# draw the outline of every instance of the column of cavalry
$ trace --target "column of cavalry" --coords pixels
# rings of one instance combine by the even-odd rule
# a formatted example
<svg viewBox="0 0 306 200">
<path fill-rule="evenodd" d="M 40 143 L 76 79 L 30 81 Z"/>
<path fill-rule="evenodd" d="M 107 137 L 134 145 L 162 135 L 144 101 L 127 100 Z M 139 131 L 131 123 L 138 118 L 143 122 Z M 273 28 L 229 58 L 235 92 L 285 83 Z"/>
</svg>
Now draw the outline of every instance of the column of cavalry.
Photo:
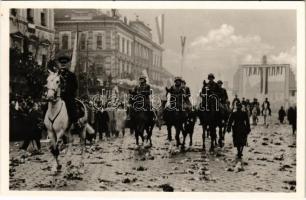
<svg viewBox="0 0 306 200">
<path fill-rule="evenodd" d="M 151 88 L 147 83 L 146 76 L 139 77 L 139 83 L 134 89 L 129 91 L 129 101 L 128 114 L 130 121 L 129 128 L 135 133 L 136 145 L 140 144 L 139 137 L 143 143 L 148 142 L 152 147 L 152 135 L 154 126 L 166 125 L 168 134 L 167 140 L 172 141 L 172 137 L 171 128 L 175 127 L 175 141 L 178 148 L 184 149 L 186 137 L 190 135 L 190 147 L 192 144 L 192 137 L 197 118 L 199 118 L 203 131 L 202 135 L 203 143 L 203 149 L 205 152 L 205 141 L 209 136 L 211 139 L 209 152 L 213 152 L 216 145 L 223 147 L 224 143 L 224 135 L 226 131 L 231 131 L 232 126 L 235 133 L 235 127 L 240 126 L 244 132 L 249 133 L 250 131 L 248 120 L 244 118 L 244 111 L 241 115 L 241 105 L 237 97 L 232 104 L 234 108 L 238 113 L 230 117 L 233 110 L 230 107 L 226 90 L 222 86 L 222 81 L 214 82 L 215 78 L 213 74 L 208 74 L 208 81 L 204 80 L 202 91 L 200 92 L 201 100 L 200 104 L 196 106 L 192 105 L 190 100 L 191 92 L 185 81 L 180 77 L 176 77 L 173 84 L 170 88 L 166 87 L 165 90 L 167 98 L 162 100 L 160 108 L 153 108 L 150 100 Z M 71 57 L 66 53 L 59 53 L 54 61 L 48 63 L 49 75 L 47 79 L 46 90 L 44 98 L 48 103 L 48 107 L 45 115 L 44 122 L 46 128 L 51 142 L 50 150 L 54 159 L 53 171 L 60 171 L 62 166 L 59 161 L 59 155 L 63 147 L 67 147 L 71 144 L 70 140 L 73 134 L 79 135 L 81 139 L 82 153 L 85 145 L 87 132 L 95 132 L 90 126 L 88 120 L 88 109 L 84 102 L 77 98 L 78 81 L 76 75 L 68 68 Z M 183 141 L 179 140 L 182 133 Z"/>
</svg>

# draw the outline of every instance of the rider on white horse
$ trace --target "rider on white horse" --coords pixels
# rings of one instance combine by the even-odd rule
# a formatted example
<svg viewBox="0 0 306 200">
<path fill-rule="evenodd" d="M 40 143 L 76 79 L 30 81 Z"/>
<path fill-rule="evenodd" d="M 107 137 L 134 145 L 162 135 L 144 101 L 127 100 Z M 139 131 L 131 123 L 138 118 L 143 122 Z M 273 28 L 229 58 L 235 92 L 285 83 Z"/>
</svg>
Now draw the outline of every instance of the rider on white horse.
<svg viewBox="0 0 306 200">
<path fill-rule="evenodd" d="M 268 100 L 268 98 L 265 98 L 265 100 L 262 105 L 262 114 L 264 110 L 264 109 L 268 109 L 269 113 L 269 116 L 271 116 L 271 112 L 270 103 Z"/>
<path fill-rule="evenodd" d="M 68 53 L 64 52 L 60 52 L 57 56 L 57 59 L 60 64 L 59 69 L 59 74 L 61 78 L 61 97 L 64 101 L 66 105 L 67 111 L 68 112 L 69 124 L 68 128 L 77 121 L 78 117 L 76 111 L 76 104 L 75 100 L 78 87 L 78 82 L 75 74 L 68 69 L 68 63 L 69 63 L 71 59 Z"/>
</svg>

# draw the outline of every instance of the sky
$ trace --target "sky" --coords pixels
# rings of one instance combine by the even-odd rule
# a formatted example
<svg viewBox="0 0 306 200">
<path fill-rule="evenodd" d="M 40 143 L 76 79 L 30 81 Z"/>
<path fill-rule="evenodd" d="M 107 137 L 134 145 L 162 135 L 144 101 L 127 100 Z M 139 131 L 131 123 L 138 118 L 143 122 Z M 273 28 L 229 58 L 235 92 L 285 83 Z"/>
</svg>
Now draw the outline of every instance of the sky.
<svg viewBox="0 0 306 200">
<path fill-rule="evenodd" d="M 268 59 L 268 63 L 274 63 L 291 64 L 294 72 L 296 71 L 296 12 L 292 10 L 186 10 L 180 10 L 176 9 L 168 10 L 154 9 L 148 10 L 126 10 L 122 9 L 118 11 L 123 17 L 126 16 L 130 20 L 135 20 L 137 14 L 144 23 L 149 25 L 152 30 L 153 40 L 157 42 L 157 30 L 154 17 L 165 14 L 165 42 L 161 45 L 164 49 L 163 58 L 163 66 L 175 75 L 180 75 L 181 47 L 180 36 L 186 36 L 186 45 L 184 62 L 182 75 L 192 90 L 199 90 L 202 85 L 203 80 L 207 78 L 208 73 L 214 73 L 217 80 L 227 81 L 231 87 L 233 80 L 233 75 L 241 64 L 260 63 L 263 55 L 267 55 Z"/>
</svg>

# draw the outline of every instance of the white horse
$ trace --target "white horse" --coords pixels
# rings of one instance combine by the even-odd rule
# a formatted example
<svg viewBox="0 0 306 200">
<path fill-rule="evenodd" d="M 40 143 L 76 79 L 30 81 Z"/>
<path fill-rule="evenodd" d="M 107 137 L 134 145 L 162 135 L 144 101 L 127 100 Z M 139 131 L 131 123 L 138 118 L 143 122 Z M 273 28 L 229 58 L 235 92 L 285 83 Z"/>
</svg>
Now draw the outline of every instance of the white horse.
<svg viewBox="0 0 306 200">
<path fill-rule="evenodd" d="M 55 162 L 52 171 L 55 172 L 59 171 L 62 167 L 59 162 L 58 158 L 60 150 L 63 145 L 63 138 L 65 135 L 69 142 L 70 134 L 70 130 L 68 130 L 69 121 L 68 116 L 67 110 L 65 102 L 61 99 L 60 94 L 60 75 L 56 72 L 49 71 L 49 75 L 47 81 L 46 87 L 47 89 L 46 94 L 46 98 L 48 102 L 48 109 L 44 119 L 44 123 L 47 129 L 48 135 L 51 142 L 51 152 L 54 157 Z M 85 141 L 86 132 L 87 128 L 87 110 L 85 106 L 84 107 L 85 115 L 79 119 L 80 128 L 79 133 L 81 140 Z M 81 151 L 83 157 L 83 144 Z"/>
</svg>

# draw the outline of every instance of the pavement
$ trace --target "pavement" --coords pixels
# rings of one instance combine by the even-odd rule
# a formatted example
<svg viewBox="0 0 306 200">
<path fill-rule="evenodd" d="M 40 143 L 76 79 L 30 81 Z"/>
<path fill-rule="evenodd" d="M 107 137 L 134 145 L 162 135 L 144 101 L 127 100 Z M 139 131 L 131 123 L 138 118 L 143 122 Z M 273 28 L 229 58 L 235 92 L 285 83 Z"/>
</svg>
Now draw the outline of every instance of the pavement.
<svg viewBox="0 0 306 200">
<path fill-rule="evenodd" d="M 144 147 L 136 148 L 135 139 L 127 130 L 125 135 L 98 142 L 91 146 L 87 146 L 86 152 L 81 156 L 77 139 L 70 150 L 73 155 L 62 154 L 60 160 L 63 165 L 62 171 L 56 175 L 51 174 L 52 159 L 47 142 L 43 144 L 42 155 L 31 155 L 24 159 L 20 158 L 19 143 L 10 143 L 10 189 L 12 190 L 87 191 L 183 191 L 189 192 L 193 191 L 200 192 L 295 192 L 296 182 L 296 136 L 291 134 L 291 128 L 288 124 L 280 125 L 273 119 L 268 129 L 260 121 L 258 126 L 252 126 L 252 131 L 248 139 L 248 145 L 244 151 L 243 161 L 237 163 L 236 157 L 236 150 L 233 146 L 231 133 L 227 133 L 225 137 L 225 147 L 216 149 L 215 154 L 206 153 L 202 151 L 201 127 L 196 124 L 194 136 L 194 144 L 183 152 L 176 148 L 173 144 L 166 141 L 167 135 L 165 126 L 159 131 L 157 127 L 153 131 L 153 147 L 149 148 Z M 210 139 L 206 139 L 206 148 L 209 148 Z M 185 144 L 189 144 L 189 138 Z"/>
</svg>

